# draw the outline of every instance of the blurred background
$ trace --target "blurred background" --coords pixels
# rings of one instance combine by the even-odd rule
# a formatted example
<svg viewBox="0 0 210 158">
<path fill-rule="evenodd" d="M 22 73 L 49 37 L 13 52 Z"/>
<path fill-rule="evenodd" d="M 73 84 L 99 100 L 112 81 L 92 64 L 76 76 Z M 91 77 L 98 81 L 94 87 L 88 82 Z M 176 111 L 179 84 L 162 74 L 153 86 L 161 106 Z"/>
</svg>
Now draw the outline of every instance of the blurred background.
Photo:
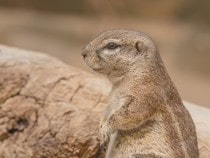
<svg viewBox="0 0 210 158">
<path fill-rule="evenodd" d="M 100 33 L 108 29 L 115 29 L 119 28 L 128 29 L 145 32 L 153 38 L 157 45 L 168 70 L 178 89 L 183 99 L 203 106 L 210 107 L 210 8 L 210 0 L 204 0 L 200 1 L 194 0 L 187 1 L 183 0 L 170 1 L 166 0 L 78 0 L 61 0 L 57 1 L 47 0 L 0 0 L 0 43 L 11 46 L 45 52 L 62 60 L 67 63 L 85 70 L 90 71 L 84 63 L 80 54 L 83 46 Z"/>
</svg>

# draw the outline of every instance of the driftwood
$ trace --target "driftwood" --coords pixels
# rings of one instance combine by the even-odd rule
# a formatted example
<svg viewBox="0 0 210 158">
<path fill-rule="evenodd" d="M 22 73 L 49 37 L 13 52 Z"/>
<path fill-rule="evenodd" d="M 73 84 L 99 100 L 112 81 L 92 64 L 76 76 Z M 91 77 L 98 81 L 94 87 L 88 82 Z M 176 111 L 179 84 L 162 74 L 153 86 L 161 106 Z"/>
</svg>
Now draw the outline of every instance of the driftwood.
<svg viewBox="0 0 210 158">
<path fill-rule="evenodd" d="M 43 54 L 11 48 L 0 45 L 0 158 L 46 158 L 50 157 L 55 158 L 82 158 L 103 157 L 99 150 L 99 144 L 98 127 L 100 115 L 107 102 L 107 95 L 110 89 L 109 83 L 95 77 L 90 74 L 76 68 L 66 65 L 58 60 Z M 201 157 L 205 158 L 210 157 L 210 110 L 185 102 L 186 107 L 188 108 L 196 124 L 198 136 L 200 153 Z"/>
</svg>

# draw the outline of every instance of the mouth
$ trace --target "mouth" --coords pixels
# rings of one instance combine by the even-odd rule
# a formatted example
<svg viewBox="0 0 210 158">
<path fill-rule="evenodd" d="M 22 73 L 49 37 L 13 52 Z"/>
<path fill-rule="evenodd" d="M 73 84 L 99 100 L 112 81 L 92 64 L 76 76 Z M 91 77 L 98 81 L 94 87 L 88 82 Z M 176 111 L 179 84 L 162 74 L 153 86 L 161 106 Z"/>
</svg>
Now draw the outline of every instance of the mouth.
<svg viewBox="0 0 210 158">
<path fill-rule="evenodd" d="M 91 68 L 95 71 L 99 71 L 103 69 L 102 68 Z"/>
</svg>

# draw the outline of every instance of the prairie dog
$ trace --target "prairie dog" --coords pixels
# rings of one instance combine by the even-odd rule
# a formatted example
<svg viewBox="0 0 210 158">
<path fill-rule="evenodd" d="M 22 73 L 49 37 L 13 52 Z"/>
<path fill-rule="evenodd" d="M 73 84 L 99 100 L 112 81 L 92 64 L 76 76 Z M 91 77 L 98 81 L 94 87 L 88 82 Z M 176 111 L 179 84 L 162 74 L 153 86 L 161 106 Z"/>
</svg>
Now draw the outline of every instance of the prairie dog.
<svg viewBox="0 0 210 158">
<path fill-rule="evenodd" d="M 189 113 L 184 106 L 180 97 L 173 83 L 170 78 L 153 41 L 145 34 L 127 30 L 110 30 L 103 33 L 89 43 L 83 50 L 82 54 L 87 65 L 92 69 L 107 76 L 112 83 L 112 89 L 109 95 L 109 101 L 102 118 L 100 126 L 101 142 L 101 146 L 106 148 L 106 158 L 198 158 L 199 154 L 195 126 Z"/>
</svg>

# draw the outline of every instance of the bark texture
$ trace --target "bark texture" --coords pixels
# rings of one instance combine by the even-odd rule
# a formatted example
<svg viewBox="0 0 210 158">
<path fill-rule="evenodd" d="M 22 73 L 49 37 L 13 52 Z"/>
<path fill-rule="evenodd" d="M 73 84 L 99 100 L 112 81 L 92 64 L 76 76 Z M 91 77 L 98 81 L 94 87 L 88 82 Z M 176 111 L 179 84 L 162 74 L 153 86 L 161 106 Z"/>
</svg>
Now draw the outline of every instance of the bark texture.
<svg viewBox="0 0 210 158">
<path fill-rule="evenodd" d="M 55 158 L 86 158 L 103 157 L 99 150 L 99 141 L 98 130 L 99 118 L 107 101 L 107 95 L 110 89 L 110 85 L 106 82 L 90 74 L 76 68 L 66 65 L 58 60 L 40 53 L 21 50 L 0 45 L 0 158 L 46 158 L 50 157 Z M 189 103 L 185 103 L 193 117 L 196 124 L 199 140 L 200 155 L 204 158 L 210 156 L 210 110 L 193 105 Z"/>
</svg>

